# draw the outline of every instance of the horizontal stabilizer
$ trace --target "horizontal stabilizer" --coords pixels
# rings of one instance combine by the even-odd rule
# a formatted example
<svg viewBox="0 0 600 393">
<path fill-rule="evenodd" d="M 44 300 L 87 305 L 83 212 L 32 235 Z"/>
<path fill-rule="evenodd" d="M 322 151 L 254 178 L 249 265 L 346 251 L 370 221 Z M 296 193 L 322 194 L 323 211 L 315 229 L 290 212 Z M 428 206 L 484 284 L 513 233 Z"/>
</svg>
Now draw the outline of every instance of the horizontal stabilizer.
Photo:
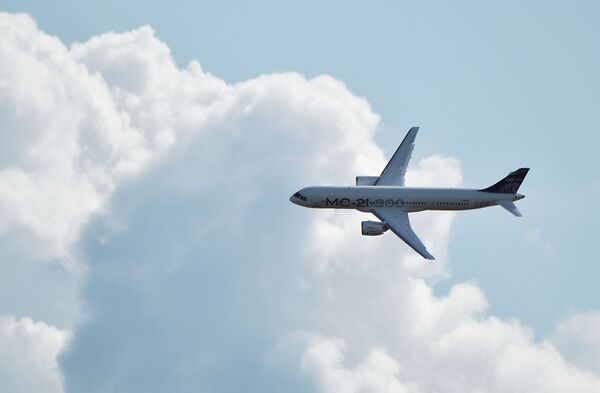
<svg viewBox="0 0 600 393">
<path fill-rule="evenodd" d="M 501 200 L 503 201 L 498 201 L 497 204 L 501 206 L 514 215 L 521 218 L 522 214 L 521 213 L 513 202 L 506 200 Z"/>
</svg>

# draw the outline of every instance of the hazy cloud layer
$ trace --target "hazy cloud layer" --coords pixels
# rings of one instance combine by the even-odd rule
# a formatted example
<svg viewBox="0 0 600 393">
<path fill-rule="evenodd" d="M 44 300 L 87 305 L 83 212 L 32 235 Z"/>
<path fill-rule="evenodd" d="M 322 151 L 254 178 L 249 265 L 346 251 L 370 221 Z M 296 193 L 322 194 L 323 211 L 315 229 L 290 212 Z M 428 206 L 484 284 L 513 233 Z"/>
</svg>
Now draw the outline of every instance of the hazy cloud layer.
<svg viewBox="0 0 600 393">
<path fill-rule="evenodd" d="M 202 70 L 196 61 L 183 70 L 176 67 L 168 49 L 148 27 L 121 34 L 107 33 L 67 49 L 59 40 L 42 33 L 28 16 L 1 15 L 0 62 L 0 121 L 5 132 L 1 133 L 0 194 L 0 234 L 23 242 L 11 263 L 56 259 L 72 269 L 71 284 L 80 282 L 79 267 L 86 266 L 87 279 L 80 292 L 88 322 L 76 329 L 61 362 L 67 392 L 221 391 L 430 392 L 594 391 L 600 389 L 600 380 L 591 355 L 573 355 L 568 362 L 549 339 L 536 343 L 530 330 L 515 320 L 502 320 L 489 315 L 483 291 L 474 284 L 459 283 L 445 296 L 435 296 L 431 285 L 447 276 L 447 249 L 453 214 L 421 213 L 410 216 L 413 224 L 438 260 L 433 264 L 424 261 L 392 235 L 370 238 L 360 236 L 360 220 L 372 218 L 357 212 L 311 211 L 289 204 L 288 195 L 308 184 L 350 184 L 356 175 L 376 175 L 385 164 L 385 157 L 372 138 L 379 121 L 366 100 L 355 96 L 340 82 L 326 75 L 309 80 L 295 73 L 271 74 L 231 86 Z M 39 322 L 5 316 L 2 345 L 22 345 L 13 332 L 27 327 L 33 353 L 47 346 L 35 377 L 61 391 L 55 356 L 66 343 L 67 332 Z M 433 156 L 416 163 L 406 176 L 408 184 L 457 186 L 462 182 L 459 162 L 452 157 Z M 24 377 L 2 358 L 0 369 L 18 389 Z M 562 338 L 581 331 L 581 323 L 574 319 L 557 328 Z M 37 272 L 32 267 L 16 277 L 30 283 Z M 19 315 L 34 313 L 33 300 L 18 310 Z M 39 290 L 50 299 L 57 289 L 51 286 Z M 62 295 L 75 305 L 79 301 L 72 291 Z M 565 343 L 564 352 L 576 347 Z"/>
</svg>

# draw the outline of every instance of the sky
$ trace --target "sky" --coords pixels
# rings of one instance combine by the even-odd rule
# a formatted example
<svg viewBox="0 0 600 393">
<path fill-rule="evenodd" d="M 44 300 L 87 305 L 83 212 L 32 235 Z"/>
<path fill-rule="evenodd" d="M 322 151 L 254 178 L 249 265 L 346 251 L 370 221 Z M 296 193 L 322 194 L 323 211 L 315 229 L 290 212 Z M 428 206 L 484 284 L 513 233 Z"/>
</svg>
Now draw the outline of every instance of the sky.
<svg viewBox="0 0 600 393">
<path fill-rule="evenodd" d="M 600 320 L 594 226 L 600 217 L 597 149 L 600 95 L 598 2 L 421 2 L 328 3 L 234 2 L 54 2 L 2 1 L 0 52 L 0 250 L 0 377 L 15 391 L 93 392 L 286 390 L 368 392 L 503 391 L 593 391 L 600 386 Z M 532 167 L 520 191 L 527 197 L 518 204 L 525 217 L 517 219 L 498 207 L 462 213 L 418 213 L 410 220 L 438 260 L 427 264 L 391 235 L 371 239 L 360 237 L 360 213 L 307 211 L 290 204 L 287 197 L 301 187 L 316 184 L 350 184 L 356 175 L 377 175 L 411 126 L 421 126 L 406 181 L 413 185 L 485 187 L 519 167 Z"/>
</svg>

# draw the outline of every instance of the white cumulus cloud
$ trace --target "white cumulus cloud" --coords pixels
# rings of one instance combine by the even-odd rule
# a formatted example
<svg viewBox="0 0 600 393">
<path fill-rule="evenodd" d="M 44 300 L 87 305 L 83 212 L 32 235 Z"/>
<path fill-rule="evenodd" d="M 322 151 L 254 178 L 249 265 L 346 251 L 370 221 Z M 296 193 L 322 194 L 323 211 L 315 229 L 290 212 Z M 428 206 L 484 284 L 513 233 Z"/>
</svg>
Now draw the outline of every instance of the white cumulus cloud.
<svg viewBox="0 0 600 393">
<path fill-rule="evenodd" d="M 157 136 L 149 129 L 132 123 L 131 114 L 116 105 L 107 81 L 79 59 L 82 55 L 75 46 L 71 51 L 59 39 L 39 31 L 30 16 L 0 14 L 0 28 L 3 32 L 0 44 L 0 126 L 3 131 L 0 136 L 0 234 L 15 228 L 27 230 L 41 259 L 64 258 L 68 256 L 71 245 L 78 239 L 79 231 L 92 214 L 99 212 L 118 182 L 140 170 L 152 156 L 169 144 L 169 136 Z"/>
<path fill-rule="evenodd" d="M 0 382 L 3 390 L 17 393 L 21 392 L 25 393 L 38 392 L 59 393 L 63 391 L 63 384 L 57 361 L 58 354 L 64 347 L 69 337 L 69 333 L 39 321 L 34 321 L 30 318 L 17 319 L 11 315 L 0 315 Z"/>
<path fill-rule="evenodd" d="M 582 368 L 586 368 L 600 374 L 600 312 L 596 311 L 575 313 L 557 325 L 551 335 L 552 340 L 570 360 Z"/>
<path fill-rule="evenodd" d="M 385 349 L 377 348 L 370 351 L 366 359 L 352 369 L 344 364 L 344 353 L 345 343 L 339 339 L 315 338 L 308 347 L 302 357 L 301 368 L 315 378 L 318 389 L 325 392 L 356 393 L 361 392 L 365 393 L 374 392 L 402 393 L 409 392 L 408 388 L 398 381 L 397 376 L 399 369 L 398 363 L 386 353 Z"/>
</svg>

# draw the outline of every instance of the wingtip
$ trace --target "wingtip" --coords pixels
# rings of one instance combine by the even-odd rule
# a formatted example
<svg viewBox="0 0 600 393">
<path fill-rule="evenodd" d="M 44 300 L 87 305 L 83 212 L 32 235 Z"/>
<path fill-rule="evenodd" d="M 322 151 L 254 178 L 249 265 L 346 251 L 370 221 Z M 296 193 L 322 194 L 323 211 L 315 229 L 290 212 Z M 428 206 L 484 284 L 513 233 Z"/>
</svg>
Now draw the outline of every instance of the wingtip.
<svg viewBox="0 0 600 393">
<path fill-rule="evenodd" d="M 422 257 L 428 260 L 432 260 L 431 261 L 435 260 L 435 257 L 428 252 L 428 250 L 424 250 L 423 254 L 422 252 L 421 255 Z"/>
<path fill-rule="evenodd" d="M 407 134 L 406 133 L 405 139 L 412 143 L 413 145 L 419 130 L 419 127 L 417 126 L 413 126 L 415 127 L 411 127 Z"/>
</svg>

